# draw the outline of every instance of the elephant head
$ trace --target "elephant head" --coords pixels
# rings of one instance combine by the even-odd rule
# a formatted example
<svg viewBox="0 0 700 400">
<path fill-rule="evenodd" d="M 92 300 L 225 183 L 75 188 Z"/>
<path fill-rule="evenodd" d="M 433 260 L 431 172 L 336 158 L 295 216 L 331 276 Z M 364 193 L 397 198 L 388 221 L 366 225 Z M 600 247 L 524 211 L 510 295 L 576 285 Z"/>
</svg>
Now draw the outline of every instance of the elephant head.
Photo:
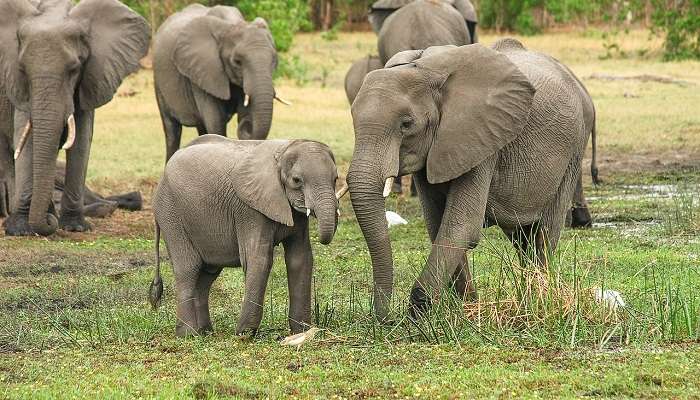
<svg viewBox="0 0 700 400">
<path fill-rule="evenodd" d="M 293 209 L 308 216 L 314 215 L 318 221 L 319 241 L 323 244 L 330 243 L 336 231 L 338 202 L 344 191 L 335 192 L 337 173 L 334 157 L 330 149 L 324 144 L 308 140 L 283 141 L 269 140 L 257 145 L 240 161 L 235 173 L 232 177 L 237 196 L 245 203 L 276 222 L 289 226 L 294 226 L 292 214 Z"/>
<path fill-rule="evenodd" d="M 182 34 L 178 37 L 173 57 L 173 61 L 179 71 L 201 89 L 215 97 L 226 101 L 232 97 L 231 83 L 243 89 L 244 107 L 250 107 L 252 118 L 252 127 L 246 127 L 247 136 L 240 139 L 266 139 L 271 125 L 275 92 L 273 86 L 273 73 L 277 65 L 277 55 L 273 39 L 266 23 L 263 19 L 257 18 L 249 24 L 242 19 L 223 18 L 215 11 L 224 7 L 214 7 L 207 14 L 192 19 Z"/>
<path fill-rule="evenodd" d="M 379 33 L 386 19 L 398 9 L 417 0 L 379 0 L 372 4 L 369 11 L 368 19 L 375 33 Z M 451 5 L 463 16 L 469 32 L 472 43 L 476 43 L 476 26 L 478 21 L 475 9 L 470 0 L 441 0 Z"/>
<path fill-rule="evenodd" d="M 117 0 L 84 0 L 75 6 L 67 0 L 48 0 L 34 3 L 26 0 L 0 0 L 0 77 L 3 81 L 6 94 L 16 108 L 29 114 L 30 118 L 25 127 L 15 155 L 17 157 L 27 139 L 32 142 L 33 189 L 29 220 L 30 225 L 35 233 L 46 235 L 53 233 L 58 226 L 55 218 L 47 213 L 53 190 L 55 167 L 59 145 L 69 149 L 77 133 L 73 115 L 76 110 L 92 110 L 110 101 L 123 79 L 139 67 L 138 61 L 146 54 L 150 37 L 150 29 L 144 19 Z"/>
<path fill-rule="evenodd" d="M 515 139 L 523 129 L 534 95 L 534 89 L 526 77 L 505 55 L 477 44 L 459 47 L 443 46 L 398 53 L 387 64 L 385 68 L 369 73 L 352 107 L 355 136 L 355 147 L 347 178 L 353 207 L 370 252 L 373 267 L 375 312 L 380 319 L 385 317 L 392 292 L 393 278 L 392 254 L 384 212 L 384 197 L 388 196 L 395 176 L 424 171 L 430 184 L 445 183 L 462 175 Z"/>
</svg>

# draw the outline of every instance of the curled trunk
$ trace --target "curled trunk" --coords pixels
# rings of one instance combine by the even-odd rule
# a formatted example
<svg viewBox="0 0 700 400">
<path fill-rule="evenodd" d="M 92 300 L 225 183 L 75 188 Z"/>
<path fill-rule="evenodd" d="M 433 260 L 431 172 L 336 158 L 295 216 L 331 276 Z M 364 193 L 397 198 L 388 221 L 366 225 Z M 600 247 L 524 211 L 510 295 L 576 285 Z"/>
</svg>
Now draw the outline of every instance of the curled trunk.
<svg viewBox="0 0 700 400">
<path fill-rule="evenodd" d="M 337 216 L 336 212 L 337 208 L 337 202 L 335 197 L 335 193 L 332 191 L 321 192 L 314 208 L 314 210 L 318 223 L 318 227 L 319 241 L 323 244 L 329 244 L 332 240 L 336 230 L 337 224 Z"/>
</svg>

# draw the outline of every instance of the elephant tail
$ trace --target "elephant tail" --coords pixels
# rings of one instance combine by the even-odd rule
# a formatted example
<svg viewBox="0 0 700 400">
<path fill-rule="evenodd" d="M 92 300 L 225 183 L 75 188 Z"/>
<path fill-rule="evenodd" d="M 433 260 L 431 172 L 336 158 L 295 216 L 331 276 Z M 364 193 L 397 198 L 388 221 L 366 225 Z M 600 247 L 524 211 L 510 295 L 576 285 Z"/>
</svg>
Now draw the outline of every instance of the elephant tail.
<svg viewBox="0 0 700 400">
<path fill-rule="evenodd" d="M 159 246 L 160 240 L 160 228 L 156 220 L 155 229 L 155 247 L 156 263 L 155 276 L 150 286 L 149 293 L 149 301 L 151 305 L 154 310 L 158 308 L 160 304 L 163 291 L 163 282 L 161 277 L 160 266 L 160 250 Z"/>
<path fill-rule="evenodd" d="M 593 126 L 591 132 L 592 155 L 591 164 L 591 173 L 593 184 L 597 185 L 601 183 L 598 173 L 597 159 L 596 130 L 596 117 L 594 113 Z"/>
</svg>

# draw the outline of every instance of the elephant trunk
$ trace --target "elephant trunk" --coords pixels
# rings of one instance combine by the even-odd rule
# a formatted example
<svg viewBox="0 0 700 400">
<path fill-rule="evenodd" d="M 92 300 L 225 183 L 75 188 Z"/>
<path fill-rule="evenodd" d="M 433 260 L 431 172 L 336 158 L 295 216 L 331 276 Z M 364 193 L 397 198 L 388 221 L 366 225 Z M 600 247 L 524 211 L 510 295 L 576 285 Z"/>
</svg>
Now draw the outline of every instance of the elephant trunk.
<svg viewBox="0 0 700 400">
<path fill-rule="evenodd" d="M 34 92 L 42 91 L 42 96 L 32 97 L 31 107 L 32 143 L 33 149 L 32 172 L 33 188 L 29 216 L 29 225 L 36 234 L 47 236 L 54 233 L 58 227 L 58 222 L 54 216 L 48 213 L 50 204 L 52 200 L 55 176 L 55 169 L 59 143 L 63 131 L 66 124 L 65 111 L 61 105 L 60 98 L 57 94 L 60 88 L 60 82 L 42 82 L 32 81 L 32 88 Z"/>
<path fill-rule="evenodd" d="M 391 246 L 385 214 L 385 204 L 383 194 L 384 181 L 391 172 L 384 172 L 386 169 L 381 160 L 387 160 L 385 156 L 378 155 L 376 150 L 384 147 L 357 141 L 355 150 L 347 177 L 352 206 L 368 247 L 372 262 L 374 286 L 374 308 L 378 319 L 384 321 L 388 316 L 388 310 L 393 288 L 393 263 Z"/>
<path fill-rule="evenodd" d="M 319 241 L 325 245 L 330 243 L 334 236 L 337 226 L 337 200 L 331 187 L 329 190 L 321 191 L 316 191 L 318 195 L 314 209 L 315 214 L 318 222 L 318 227 Z"/>
<path fill-rule="evenodd" d="M 275 96 L 272 79 L 272 71 L 267 72 L 256 71 L 248 73 L 244 78 L 245 85 L 245 91 L 249 98 L 249 106 L 251 111 L 252 121 L 252 137 L 249 139 L 259 140 L 263 140 L 267 138 L 271 125 L 273 113 L 273 101 Z"/>
</svg>

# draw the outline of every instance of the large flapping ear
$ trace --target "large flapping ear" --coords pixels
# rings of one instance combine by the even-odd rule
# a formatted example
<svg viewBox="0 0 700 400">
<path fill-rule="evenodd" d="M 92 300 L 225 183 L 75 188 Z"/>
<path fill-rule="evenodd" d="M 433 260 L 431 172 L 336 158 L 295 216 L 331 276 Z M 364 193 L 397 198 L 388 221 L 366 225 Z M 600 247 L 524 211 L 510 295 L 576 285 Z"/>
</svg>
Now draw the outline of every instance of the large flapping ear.
<svg viewBox="0 0 700 400">
<path fill-rule="evenodd" d="M 78 21 L 83 26 L 88 26 L 88 45 L 90 49 L 90 54 L 84 65 L 79 90 L 80 107 L 84 109 L 92 109 L 102 106 L 111 100 L 125 77 L 139 69 L 139 61 L 147 54 L 150 40 L 150 29 L 146 20 L 118 0 L 82 0 L 71 10 L 69 17 Z"/>
<path fill-rule="evenodd" d="M 221 19 L 225 20 L 229 22 L 236 23 L 244 22 L 245 19 L 240 11 L 236 7 L 230 6 L 217 5 L 217 6 L 212 7 L 207 11 L 206 15 L 217 17 Z"/>
<path fill-rule="evenodd" d="M 478 44 L 474 44 L 439 52 L 416 61 L 416 65 L 437 74 L 442 80 L 440 107 L 441 119 L 427 158 L 427 176 L 430 183 L 442 183 L 464 174 L 512 141 L 521 133 L 527 121 L 535 92 L 534 88 L 526 77 L 505 55 Z"/>
<path fill-rule="evenodd" d="M 28 111 L 28 83 L 26 77 L 20 72 L 19 65 L 19 54 L 18 29 L 20 25 L 26 17 L 30 17 L 39 13 L 37 9 L 26 0 L 0 0 L 0 93 L 5 93 L 14 105 L 24 111 Z"/>
<path fill-rule="evenodd" d="M 206 92 L 220 99 L 226 100 L 230 98 L 230 83 L 221 58 L 217 38 L 222 36 L 225 31 L 240 26 L 245 22 L 234 23 L 212 16 L 201 16 L 192 19 L 178 37 L 173 57 L 173 61 L 178 71 Z"/>
<path fill-rule="evenodd" d="M 245 156 L 238 162 L 231 178 L 233 180 L 235 193 L 244 203 L 263 214 L 272 220 L 288 226 L 294 226 L 291 207 L 281 180 L 280 169 L 275 157 L 288 146 L 288 141 L 271 140 L 269 141 L 261 141 L 259 145 L 250 147 Z"/>
</svg>

